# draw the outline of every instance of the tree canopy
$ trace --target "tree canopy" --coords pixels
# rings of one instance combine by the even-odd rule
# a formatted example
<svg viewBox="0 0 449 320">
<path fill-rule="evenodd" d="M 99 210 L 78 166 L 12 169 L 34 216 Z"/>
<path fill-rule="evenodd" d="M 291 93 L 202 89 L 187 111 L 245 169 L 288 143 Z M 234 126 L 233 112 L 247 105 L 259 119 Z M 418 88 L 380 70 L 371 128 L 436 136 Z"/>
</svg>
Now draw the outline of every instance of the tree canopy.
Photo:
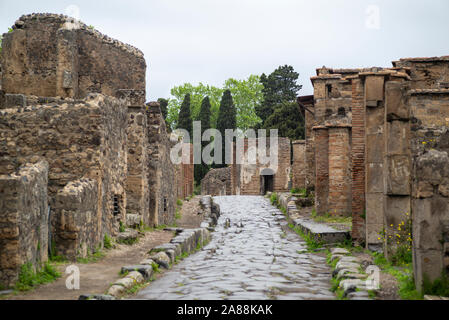
<svg viewBox="0 0 449 320">
<path fill-rule="evenodd" d="M 179 110 L 185 94 L 189 93 L 191 97 L 191 114 L 192 120 L 199 120 L 201 104 L 202 100 L 208 95 L 211 107 L 211 127 L 216 129 L 221 96 L 225 90 L 230 90 L 232 95 L 237 112 L 236 119 L 238 128 L 245 130 L 254 126 L 261 121 L 255 111 L 256 106 L 262 101 L 263 96 L 262 92 L 263 86 L 260 82 L 258 76 L 254 75 L 250 75 L 247 79 L 239 80 L 232 78 L 225 81 L 222 88 L 219 88 L 201 83 L 196 86 L 188 83 L 175 87 L 171 89 L 171 94 L 173 98 L 169 99 L 168 112 L 166 119 L 167 124 L 173 128 L 175 128 L 178 121 Z"/>
</svg>

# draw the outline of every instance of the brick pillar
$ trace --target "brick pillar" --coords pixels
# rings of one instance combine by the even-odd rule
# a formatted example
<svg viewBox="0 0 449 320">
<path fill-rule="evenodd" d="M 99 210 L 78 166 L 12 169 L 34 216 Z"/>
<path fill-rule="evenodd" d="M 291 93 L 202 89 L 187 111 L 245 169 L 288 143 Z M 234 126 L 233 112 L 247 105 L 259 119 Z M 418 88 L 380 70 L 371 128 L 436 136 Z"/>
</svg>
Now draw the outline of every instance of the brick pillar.
<svg viewBox="0 0 449 320">
<path fill-rule="evenodd" d="M 318 126 L 313 128 L 315 137 L 315 151 L 316 171 L 315 194 L 315 207 L 317 214 L 322 215 L 328 212 L 328 204 L 329 182 L 329 159 L 328 155 L 329 133 L 327 128 L 322 126 Z"/>
<path fill-rule="evenodd" d="M 360 240 L 365 241 L 365 115 L 364 90 L 362 81 L 358 78 L 352 80 L 352 236 L 353 240 Z"/>
<path fill-rule="evenodd" d="M 338 127 L 330 127 L 328 131 L 329 137 L 329 145 L 328 162 L 329 160 L 328 173 L 329 185 L 328 212 L 333 215 L 346 216 L 350 216 L 352 199 L 351 192 L 351 178 L 350 167 L 351 163 L 350 156 L 350 126 L 340 126 Z"/>
</svg>

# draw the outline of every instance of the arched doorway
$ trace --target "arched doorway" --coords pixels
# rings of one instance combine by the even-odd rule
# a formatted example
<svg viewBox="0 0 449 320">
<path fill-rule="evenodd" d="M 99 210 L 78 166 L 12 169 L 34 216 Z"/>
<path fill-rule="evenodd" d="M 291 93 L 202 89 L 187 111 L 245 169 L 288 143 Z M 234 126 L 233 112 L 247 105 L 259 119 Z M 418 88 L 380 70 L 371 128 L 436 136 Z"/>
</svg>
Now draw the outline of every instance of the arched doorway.
<svg viewBox="0 0 449 320">
<path fill-rule="evenodd" d="M 268 192 L 273 192 L 274 188 L 274 171 L 269 168 L 265 168 L 260 171 L 260 177 L 261 195 L 265 195 L 267 191 Z"/>
</svg>

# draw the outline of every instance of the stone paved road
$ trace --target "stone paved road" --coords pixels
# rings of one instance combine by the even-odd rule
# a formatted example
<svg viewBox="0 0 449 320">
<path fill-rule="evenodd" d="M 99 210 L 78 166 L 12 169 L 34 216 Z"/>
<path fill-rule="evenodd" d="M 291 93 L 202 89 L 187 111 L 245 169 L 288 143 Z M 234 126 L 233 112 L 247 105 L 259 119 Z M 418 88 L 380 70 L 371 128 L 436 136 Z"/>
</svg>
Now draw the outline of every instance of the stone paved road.
<svg viewBox="0 0 449 320">
<path fill-rule="evenodd" d="M 281 223 L 285 224 L 285 219 L 281 212 L 270 204 L 267 198 L 256 196 L 226 196 L 214 198 L 221 208 L 221 215 L 211 241 L 203 250 L 186 258 L 145 289 L 138 293 L 137 299 L 253 299 L 334 299 L 334 295 L 330 291 L 330 271 L 323 257 L 303 252 L 307 245 L 293 232 L 284 233 L 281 228 Z M 231 221 L 230 227 L 226 228 L 226 219 Z"/>
</svg>

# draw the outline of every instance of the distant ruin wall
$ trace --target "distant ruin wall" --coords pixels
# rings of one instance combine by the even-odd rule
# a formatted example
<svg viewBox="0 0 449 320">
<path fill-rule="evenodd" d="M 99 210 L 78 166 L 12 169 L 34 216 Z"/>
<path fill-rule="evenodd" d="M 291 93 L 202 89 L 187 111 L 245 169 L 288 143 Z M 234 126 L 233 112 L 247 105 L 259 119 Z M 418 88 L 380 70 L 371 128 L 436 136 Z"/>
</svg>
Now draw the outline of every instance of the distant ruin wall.
<svg viewBox="0 0 449 320">
<path fill-rule="evenodd" d="M 58 96 L 76 98 L 85 98 L 89 92 L 101 93 L 115 97 L 118 89 L 133 89 L 145 92 L 145 78 L 146 64 L 142 53 L 135 48 L 103 35 L 80 22 L 66 16 L 51 14 L 33 14 L 21 17 L 13 27 L 13 32 L 4 34 L 1 61 L 3 67 L 2 80 L 3 90 L 7 93 L 21 93 L 27 95 L 31 95 L 53 97 Z"/>
<path fill-rule="evenodd" d="M 8 175 L 0 175 L 0 284 L 7 287 L 11 286 L 17 281 L 21 266 L 26 263 L 30 263 L 34 268 L 39 268 L 42 263 L 48 260 L 48 210 L 47 187 L 48 164 L 44 161 L 40 161 L 34 164 L 28 164 L 22 167 L 16 172 L 12 172 Z"/>
<path fill-rule="evenodd" d="M 224 167 L 226 168 L 213 169 L 209 171 L 201 181 L 201 194 L 215 196 L 232 195 L 231 180 L 231 167 Z"/>
<path fill-rule="evenodd" d="M 151 102 L 147 104 L 148 112 L 147 118 L 149 131 L 149 163 L 150 199 L 150 221 L 151 225 L 169 225 L 173 223 L 175 213 L 177 192 L 176 179 L 176 165 L 170 160 L 170 151 L 174 143 L 170 141 L 169 137 L 166 130 L 166 125 L 161 113 L 159 103 L 155 102 Z"/>
<path fill-rule="evenodd" d="M 306 140 L 298 140 L 292 142 L 293 156 L 291 175 L 292 175 L 292 188 L 306 189 L 306 178 L 307 174 L 306 159 Z"/>
</svg>

